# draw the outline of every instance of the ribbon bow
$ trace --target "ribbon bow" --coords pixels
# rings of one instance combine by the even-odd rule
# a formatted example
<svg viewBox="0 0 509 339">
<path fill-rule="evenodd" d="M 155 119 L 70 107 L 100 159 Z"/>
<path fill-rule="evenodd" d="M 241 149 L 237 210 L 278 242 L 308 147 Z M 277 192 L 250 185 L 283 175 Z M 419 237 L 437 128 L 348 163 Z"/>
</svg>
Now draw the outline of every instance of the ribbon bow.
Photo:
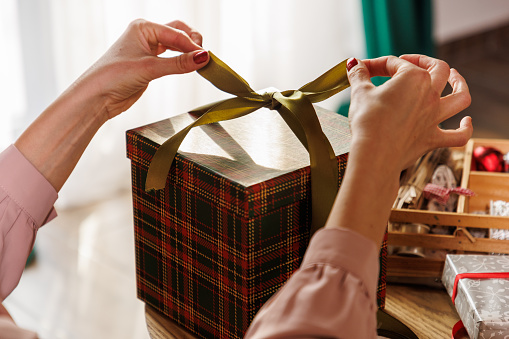
<svg viewBox="0 0 509 339">
<path fill-rule="evenodd" d="M 194 127 L 226 120 L 234 119 L 251 113 L 263 107 L 276 110 L 308 151 L 310 156 L 312 209 L 312 233 L 324 225 L 338 191 L 338 163 L 331 145 L 322 130 L 312 103 L 324 100 L 341 91 L 349 86 L 346 70 L 346 59 L 313 81 L 296 90 L 259 94 L 254 91 L 245 80 L 209 51 L 210 58 L 209 63 L 197 72 L 219 89 L 234 95 L 235 97 L 200 107 L 190 112 L 202 113 L 199 118 L 164 142 L 155 153 L 148 171 L 145 188 L 147 190 L 164 188 L 169 170 L 179 147 L 190 129 Z"/>
<path fill-rule="evenodd" d="M 441 186 L 429 183 L 423 188 L 424 197 L 430 200 L 433 199 L 442 205 L 446 205 L 449 199 L 451 193 L 454 193 L 460 195 L 470 196 L 474 196 L 476 194 L 472 190 L 465 188 L 460 187 L 450 188 L 445 188 Z"/>
</svg>

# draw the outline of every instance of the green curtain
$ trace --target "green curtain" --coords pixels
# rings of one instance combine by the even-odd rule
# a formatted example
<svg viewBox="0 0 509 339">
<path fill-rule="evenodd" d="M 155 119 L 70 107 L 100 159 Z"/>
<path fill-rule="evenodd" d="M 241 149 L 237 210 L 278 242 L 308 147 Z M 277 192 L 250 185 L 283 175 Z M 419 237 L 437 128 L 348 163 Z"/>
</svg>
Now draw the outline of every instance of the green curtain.
<svg viewBox="0 0 509 339">
<path fill-rule="evenodd" d="M 362 4 L 366 42 L 367 58 L 373 58 L 388 55 L 393 55 L 398 56 L 403 54 L 416 53 L 434 56 L 434 44 L 432 34 L 432 5 L 431 0 L 362 0 Z M 349 103 L 345 103 L 337 110 L 341 114 L 347 117 L 348 113 Z M 384 78 L 374 78 L 372 82 L 376 85 L 382 84 L 386 79 Z"/>
</svg>

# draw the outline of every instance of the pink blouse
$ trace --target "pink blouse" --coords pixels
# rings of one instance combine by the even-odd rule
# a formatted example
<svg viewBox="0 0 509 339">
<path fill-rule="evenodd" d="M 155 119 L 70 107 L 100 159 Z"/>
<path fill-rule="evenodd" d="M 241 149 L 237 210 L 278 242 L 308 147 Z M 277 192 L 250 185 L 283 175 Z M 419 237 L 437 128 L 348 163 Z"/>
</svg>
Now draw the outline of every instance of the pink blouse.
<svg viewBox="0 0 509 339">
<path fill-rule="evenodd" d="M 336 228 L 321 229 L 313 236 L 301 266 L 288 281 L 261 309 L 256 316 L 246 334 L 246 338 L 376 338 L 376 294 L 379 248 L 370 240 L 351 230 Z M 34 242 L 37 230 L 56 215 L 53 205 L 57 198 L 57 193 L 51 185 L 38 171 L 14 146 L 9 146 L 0 156 L 0 300 L 4 300 L 17 285 Z M 0 339 L 9 337 L 2 336 L 2 308 L 0 308 Z"/>
<path fill-rule="evenodd" d="M 56 216 L 53 205 L 57 198 L 57 192 L 44 176 L 12 145 L 0 154 L 0 302 L 8 296 L 18 283 L 24 268 L 27 259 L 32 249 L 36 234 L 40 227 Z"/>
<path fill-rule="evenodd" d="M 286 283 L 258 312 L 246 334 L 246 338 L 377 338 L 376 327 L 376 290 L 379 266 L 379 249 L 375 243 L 354 231 L 338 228 L 320 229 L 312 238 L 300 268 L 292 276 Z"/>
</svg>

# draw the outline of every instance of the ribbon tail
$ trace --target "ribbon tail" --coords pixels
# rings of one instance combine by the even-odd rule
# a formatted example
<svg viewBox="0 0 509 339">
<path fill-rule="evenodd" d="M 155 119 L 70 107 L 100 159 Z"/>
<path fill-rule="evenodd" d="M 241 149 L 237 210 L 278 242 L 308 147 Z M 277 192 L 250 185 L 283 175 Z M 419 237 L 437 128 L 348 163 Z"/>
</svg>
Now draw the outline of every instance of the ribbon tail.
<svg viewBox="0 0 509 339">
<path fill-rule="evenodd" d="M 274 98 L 283 105 L 278 110 L 294 133 L 308 150 L 310 156 L 311 178 L 312 218 L 311 225 L 311 235 L 323 226 L 324 226 L 336 197 L 339 185 L 339 170 L 338 163 L 331 145 L 323 132 L 314 108 L 312 104 L 303 93 L 297 91 L 291 97 L 286 97 L 281 94 L 276 94 Z"/>
<path fill-rule="evenodd" d="M 145 191 L 161 189 L 165 187 L 167 177 L 172 163 L 179 147 L 191 128 L 194 127 L 194 123 L 187 126 L 167 140 L 159 147 L 153 157 L 149 167 L 145 184 Z"/>
<path fill-rule="evenodd" d="M 192 123 L 171 137 L 162 144 L 155 153 L 150 165 L 147 175 L 145 186 L 145 190 L 148 191 L 155 189 L 161 189 L 165 187 L 167 177 L 174 159 L 181 144 L 188 133 L 193 128 L 199 126 L 222 121 L 234 119 L 251 113 L 262 107 L 265 103 L 237 97 L 223 101 L 218 103 Z"/>
</svg>

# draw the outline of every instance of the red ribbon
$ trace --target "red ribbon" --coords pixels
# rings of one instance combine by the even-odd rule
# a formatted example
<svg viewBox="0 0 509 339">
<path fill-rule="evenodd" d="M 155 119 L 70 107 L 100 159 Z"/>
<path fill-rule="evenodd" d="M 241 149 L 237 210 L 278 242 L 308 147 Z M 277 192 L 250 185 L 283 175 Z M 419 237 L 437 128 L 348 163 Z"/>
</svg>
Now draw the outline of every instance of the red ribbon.
<svg viewBox="0 0 509 339">
<path fill-rule="evenodd" d="M 452 331 L 452 335 L 451 339 L 459 339 L 463 338 L 468 335 L 465 327 L 461 320 L 454 325 Z"/>
<path fill-rule="evenodd" d="M 446 205 L 449 199 L 450 194 L 453 193 L 460 195 L 473 196 L 476 194 L 473 191 L 467 188 L 458 187 L 454 188 L 445 188 L 441 186 L 429 183 L 423 188 L 424 197 L 430 200 L 433 199 L 437 201 L 442 205 Z"/>
<path fill-rule="evenodd" d="M 452 295 L 451 298 L 454 305 L 457 294 L 457 287 L 459 280 L 464 278 L 469 279 L 509 279 L 509 272 L 485 272 L 483 273 L 461 273 L 456 275 L 453 287 Z M 452 339 L 459 338 L 460 333 L 463 336 L 466 331 L 463 324 L 461 320 L 454 325 L 452 332 Z"/>
<path fill-rule="evenodd" d="M 509 278 L 509 272 L 487 272 L 483 273 L 461 273 L 456 275 L 453 287 L 453 290 L 451 298 L 454 304 L 457 293 L 457 285 L 460 279 L 465 279 L 463 278 L 472 279 L 500 279 Z"/>
</svg>

